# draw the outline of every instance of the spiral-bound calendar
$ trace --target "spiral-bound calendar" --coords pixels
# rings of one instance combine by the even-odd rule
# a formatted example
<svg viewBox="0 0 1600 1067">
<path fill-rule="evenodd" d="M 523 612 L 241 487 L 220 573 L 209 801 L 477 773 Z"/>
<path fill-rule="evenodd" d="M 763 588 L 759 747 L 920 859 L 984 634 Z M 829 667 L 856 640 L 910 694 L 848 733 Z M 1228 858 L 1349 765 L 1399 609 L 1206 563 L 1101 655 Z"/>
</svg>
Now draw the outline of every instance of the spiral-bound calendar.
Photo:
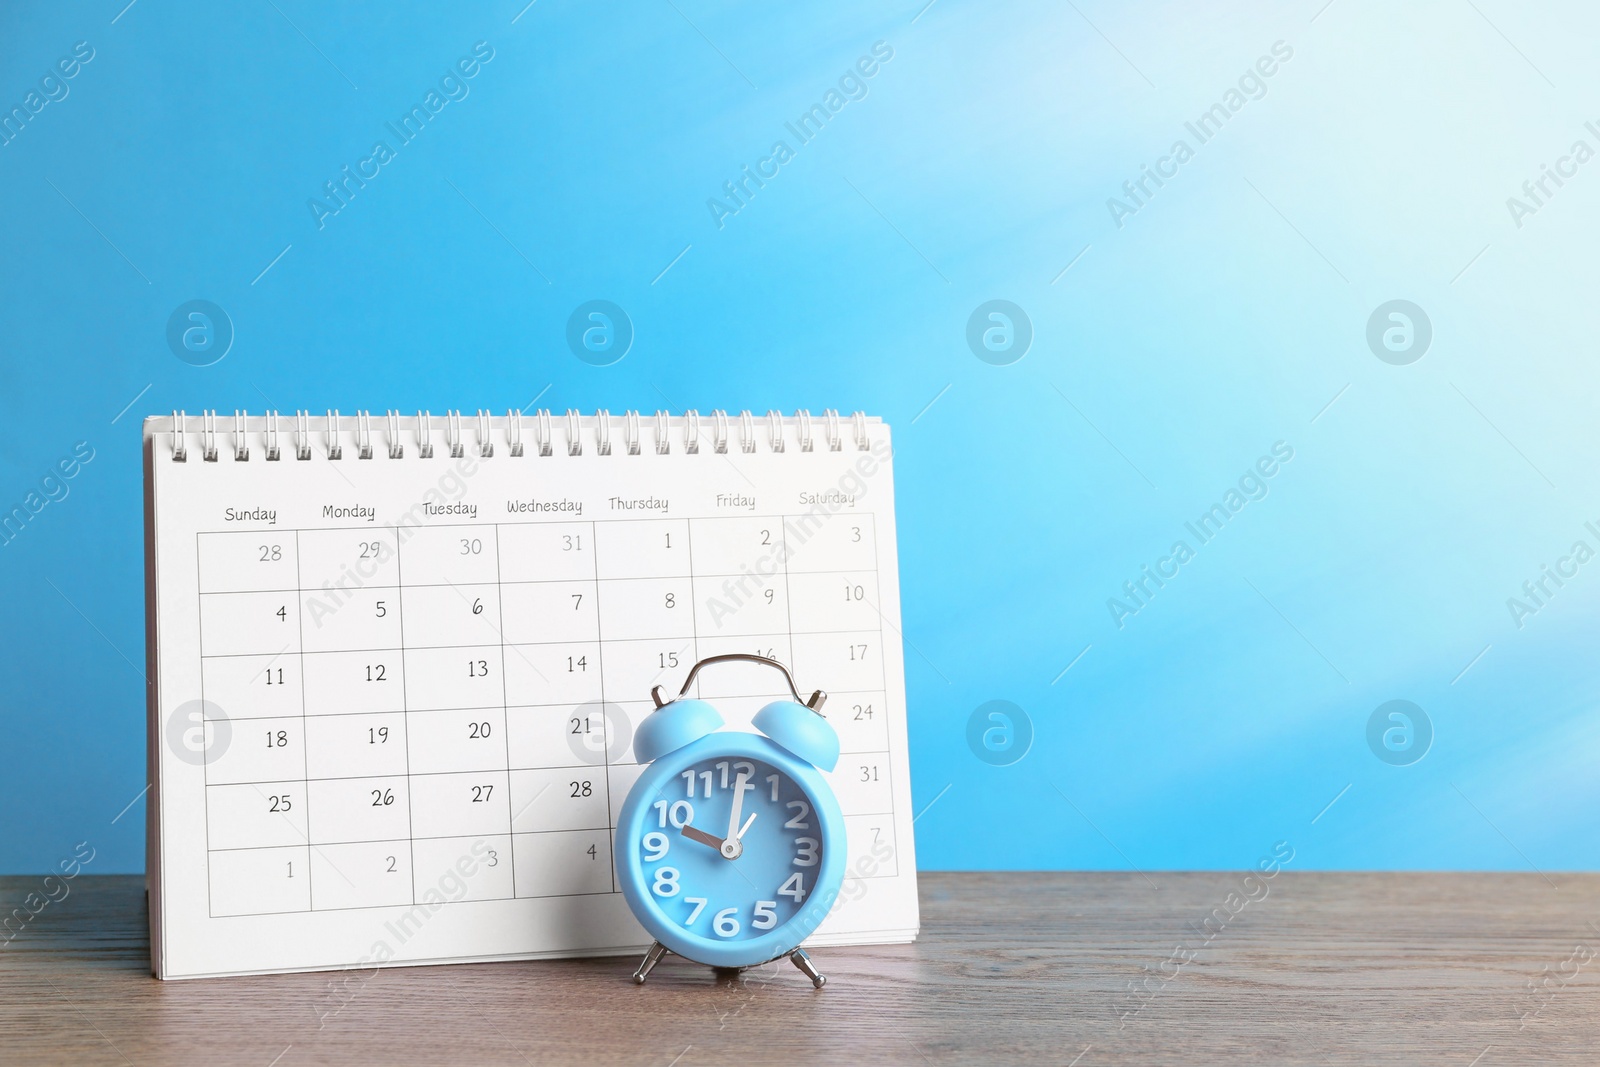
<svg viewBox="0 0 1600 1067">
<path fill-rule="evenodd" d="M 621 953 L 649 943 L 624 903 L 612 865 L 612 833 L 622 800 L 639 772 L 630 743 L 657 683 L 675 689 L 698 658 L 753 651 L 789 664 L 802 688 L 828 690 L 827 714 L 845 753 L 829 779 L 848 822 L 847 880 L 814 945 L 910 941 L 918 928 L 889 426 L 862 415 L 512 413 L 170 415 L 144 421 L 149 689 L 149 874 L 152 968 L 160 978 Z M 769 671 L 707 675 L 696 687 L 737 730 L 777 692 Z"/>
</svg>

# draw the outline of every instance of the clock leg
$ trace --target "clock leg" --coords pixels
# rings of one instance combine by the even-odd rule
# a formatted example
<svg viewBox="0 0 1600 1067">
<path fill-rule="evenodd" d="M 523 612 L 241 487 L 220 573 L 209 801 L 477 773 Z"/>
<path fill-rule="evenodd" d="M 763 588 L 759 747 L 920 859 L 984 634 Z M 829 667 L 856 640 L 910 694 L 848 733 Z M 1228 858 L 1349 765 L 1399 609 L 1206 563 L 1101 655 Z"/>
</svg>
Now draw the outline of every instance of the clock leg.
<svg viewBox="0 0 1600 1067">
<path fill-rule="evenodd" d="M 788 957 L 812 982 L 815 989 L 822 989 L 826 982 L 826 976 L 819 972 L 806 953 L 802 950 L 796 949 Z"/>
<path fill-rule="evenodd" d="M 653 942 L 638 968 L 633 975 L 634 984 L 644 984 L 648 975 L 656 965 L 669 951 L 659 942 Z"/>
</svg>

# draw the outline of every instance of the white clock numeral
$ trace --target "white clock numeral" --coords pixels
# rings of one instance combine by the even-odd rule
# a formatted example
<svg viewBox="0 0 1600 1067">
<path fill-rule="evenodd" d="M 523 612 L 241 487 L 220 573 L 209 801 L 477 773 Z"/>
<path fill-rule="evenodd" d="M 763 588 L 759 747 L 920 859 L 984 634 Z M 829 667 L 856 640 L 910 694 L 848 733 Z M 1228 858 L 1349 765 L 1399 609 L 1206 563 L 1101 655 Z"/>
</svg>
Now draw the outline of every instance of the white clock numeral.
<svg viewBox="0 0 1600 1067">
<path fill-rule="evenodd" d="M 761 900 L 755 902 L 751 927 L 755 929 L 765 930 L 773 928 L 777 924 L 776 901 Z"/>
<path fill-rule="evenodd" d="M 793 866 L 806 867 L 817 865 L 818 855 L 819 843 L 817 839 L 809 837 L 801 837 L 796 839 L 795 844 L 800 853 L 793 861 Z"/>
<path fill-rule="evenodd" d="M 747 779 L 755 777 L 755 766 L 748 761 L 740 761 L 734 762 L 720 761 L 713 765 L 719 776 L 719 788 L 726 789 L 731 788 L 730 777 L 730 769 L 733 781 L 742 776 Z"/>
<path fill-rule="evenodd" d="M 801 872 L 795 872 L 785 881 L 778 891 L 778 895 L 790 896 L 797 904 L 803 902 L 806 893 Z"/>
<path fill-rule="evenodd" d="M 729 907 L 718 912 L 713 921 L 713 930 L 719 937 L 730 938 L 737 936 L 741 929 L 741 925 L 736 916 L 738 907 Z"/>
<path fill-rule="evenodd" d="M 653 831 L 644 835 L 641 843 L 646 852 L 645 858 L 646 862 L 657 862 L 668 854 L 670 843 L 667 835 L 658 831 Z"/>
<path fill-rule="evenodd" d="M 712 795 L 713 781 L 714 775 L 712 771 L 703 771 L 697 772 L 692 769 L 682 773 L 680 776 L 686 780 L 686 796 L 692 800 L 696 794 L 696 780 L 697 775 L 704 785 L 704 795 L 708 800 Z"/>
<path fill-rule="evenodd" d="M 685 902 L 693 906 L 692 910 L 684 922 L 685 926 L 693 924 L 707 904 L 707 898 L 695 897 L 685 897 Z"/>
<path fill-rule="evenodd" d="M 778 774 L 766 775 L 766 780 L 770 788 L 770 800 L 775 804 L 778 800 L 778 796 L 780 777 Z"/>
<path fill-rule="evenodd" d="M 677 895 L 679 891 L 679 871 L 672 867 L 661 867 L 656 870 L 652 890 L 657 896 L 670 897 Z"/>
<path fill-rule="evenodd" d="M 670 822 L 673 827 L 680 828 L 692 822 L 694 813 L 693 807 L 686 801 L 675 801 L 669 806 L 667 801 L 656 801 L 653 806 L 657 810 L 660 827 L 665 828 Z"/>
<path fill-rule="evenodd" d="M 784 824 L 784 828 L 804 830 L 809 829 L 809 824 L 805 820 L 811 811 L 811 806 L 804 800 L 795 800 L 787 803 L 786 807 L 792 811 L 796 811 L 795 815 Z"/>
</svg>

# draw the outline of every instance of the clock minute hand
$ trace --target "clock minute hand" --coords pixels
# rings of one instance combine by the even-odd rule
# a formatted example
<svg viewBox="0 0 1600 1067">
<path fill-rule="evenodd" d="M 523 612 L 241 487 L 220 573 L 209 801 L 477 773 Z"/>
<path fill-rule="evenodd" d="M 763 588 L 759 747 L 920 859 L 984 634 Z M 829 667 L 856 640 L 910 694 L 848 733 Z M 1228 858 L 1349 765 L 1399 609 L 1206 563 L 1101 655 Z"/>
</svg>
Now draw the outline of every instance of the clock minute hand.
<svg viewBox="0 0 1600 1067">
<path fill-rule="evenodd" d="M 680 831 L 682 835 L 692 840 L 706 845 L 720 852 L 724 846 L 724 840 L 696 828 L 691 825 L 685 824 Z"/>
<path fill-rule="evenodd" d="M 749 774 L 741 773 L 736 778 L 733 788 L 733 796 L 727 833 L 720 849 L 721 855 L 730 860 L 738 859 L 743 850 L 741 839 L 743 833 L 740 824 L 744 794 L 753 787 L 749 783 Z"/>
<path fill-rule="evenodd" d="M 751 788 L 749 784 L 749 775 L 741 773 L 737 776 L 733 788 L 734 795 L 732 801 L 727 833 L 724 840 L 737 840 L 740 835 L 739 830 L 741 820 L 743 800 L 745 792 Z"/>
</svg>

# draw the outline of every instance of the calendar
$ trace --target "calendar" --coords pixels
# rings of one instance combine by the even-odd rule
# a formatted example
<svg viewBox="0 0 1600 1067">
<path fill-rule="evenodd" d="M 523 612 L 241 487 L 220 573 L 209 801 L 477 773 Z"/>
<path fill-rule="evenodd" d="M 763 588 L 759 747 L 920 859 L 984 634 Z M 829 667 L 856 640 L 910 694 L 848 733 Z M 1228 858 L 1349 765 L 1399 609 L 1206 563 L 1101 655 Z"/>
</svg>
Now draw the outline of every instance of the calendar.
<svg viewBox="0 0 1600 1067">
<path fill-rule="evenodd" d="M 865 415 L 512 413 L 182 415 L 145 419 L 149 761 L 148 855 L 152 969 L 161 978 L 629 953 L 649 944 L 621 895 L 611 856 L 616 816 L 640 768 L 630 744 L 657 684 L 674 693 L 697 660 L 727 652 L 759 653 L 788 665 L 803 689 L 822 689 L 844 754 L 829 779 L 848 823 L 846 883 L 811 945 L 910 941 L 918 924 L 889 426 Z M 712 702 L 734 730 L 784 691 L 776 673 L 747 666 L 701 675 L 691 693 Z"/>
</svg>

